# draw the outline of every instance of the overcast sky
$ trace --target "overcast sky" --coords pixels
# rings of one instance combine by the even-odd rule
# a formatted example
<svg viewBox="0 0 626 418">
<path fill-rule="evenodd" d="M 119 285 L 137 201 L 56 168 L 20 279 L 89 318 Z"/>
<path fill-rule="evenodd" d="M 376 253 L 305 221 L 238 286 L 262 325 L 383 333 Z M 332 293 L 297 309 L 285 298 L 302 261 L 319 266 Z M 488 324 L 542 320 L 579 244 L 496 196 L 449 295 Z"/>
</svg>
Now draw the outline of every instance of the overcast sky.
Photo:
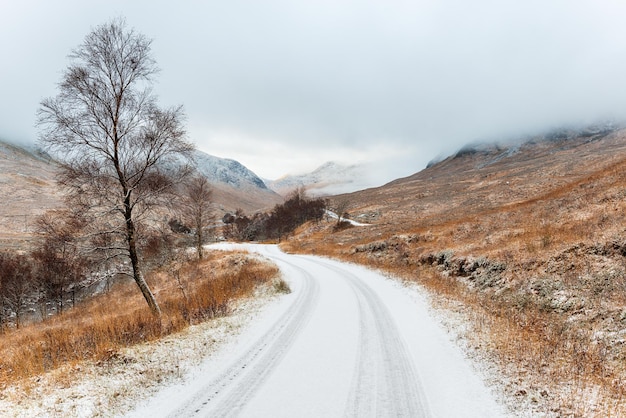
<svg viewBox="0 0 626 418">
<path fill-rule="evenodd" d="M 266 179 L 309 171 L 330 160 L 346 163 L 371 162 L 385 168 L 380 181 L 418 172 L 432 158 L 452 152 L 475 139 L 509 137 L 572 123 L 585 123 L 607 118 L 626 120 L 626 2 L 619 0 L 412 0 L 317 0 L 221 1 L 89 0 L 0 0 L 0 139 L 32 142 L 38 137 L 34 122 L 40 100 L 54 95 L 71 50 L 79 45 L 92 28 L 122 15 L 129 25 L 153 40 L 153 54 L 161 70 L 155 90 L 162 106 L 181 104 L 185 106 L 189 138 L 203 151 L 218 156 L 236 159 Z"/>
</svg>

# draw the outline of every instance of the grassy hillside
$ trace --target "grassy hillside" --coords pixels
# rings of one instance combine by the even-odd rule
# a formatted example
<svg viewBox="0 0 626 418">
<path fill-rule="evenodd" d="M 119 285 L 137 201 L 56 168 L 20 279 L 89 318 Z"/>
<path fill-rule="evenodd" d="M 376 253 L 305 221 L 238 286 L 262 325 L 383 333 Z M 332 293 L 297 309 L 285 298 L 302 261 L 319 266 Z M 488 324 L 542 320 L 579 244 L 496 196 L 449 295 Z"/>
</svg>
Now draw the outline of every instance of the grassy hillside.
<svg viewBox="0 0 626 418">
<path fill-rule="evenodd" d="M 610 133 L 577 133 L 554 138 L 539 138 L 519 146 L 469 148 L 414 175 L 378 188 L 336 198 L 350 201 L 352 218 L 372 223 L 366 227 L 354 227 L 335 232 L 330 224 L 309 226 L 284 245 L 288 250 L 326 254 L 384 269 L 430 288 L 438 301 L 463 312 L 470 323 L 466 337 L 468 346 L 495 362 L 512 383 L 504 390 L 552 416 L 622 416 L 626 415 L 626 132 L 620 130 Z"/>
<path fill-rule="evenodd" d="M 256 288 L 278 279 L 278 271 L 275 266 L 243 253 L 231 252 L 211 252 L 202 261 L 181 259 L 157 270 L 148 273 L 147 278 L 162 306 L 163 314 L 160 319 L 153 316 L 133 281 L 118 282 L 110 290 L 87 299 L 61 314 L 52 316 L 41 322 L 32 323 L 17 329 L 0 329 L 0 390 L 15 385 L 33 385 L 31 377 L 85 360 L 105 363 L 119 358 L 121 349 L 143 342 L 156 340 L 180 331 L 192 325 L 229 314 L 237 300 L 251 296 Z M 66 376 L 67 382 L 71 381 L 71 376 Z"/>
<path fill-rule="evenodd" d="M 54 162 L 27 150 L 4 142 L 0 142 L 0 194 L 3 200 L 0 206 L 0 248 L 12 248 L 17 249 L 27 247 L 30 239 L 36 218 L 49 210 L 61 205 L 61 194 L 55 182 L 57 167 Z"/>
</svg>

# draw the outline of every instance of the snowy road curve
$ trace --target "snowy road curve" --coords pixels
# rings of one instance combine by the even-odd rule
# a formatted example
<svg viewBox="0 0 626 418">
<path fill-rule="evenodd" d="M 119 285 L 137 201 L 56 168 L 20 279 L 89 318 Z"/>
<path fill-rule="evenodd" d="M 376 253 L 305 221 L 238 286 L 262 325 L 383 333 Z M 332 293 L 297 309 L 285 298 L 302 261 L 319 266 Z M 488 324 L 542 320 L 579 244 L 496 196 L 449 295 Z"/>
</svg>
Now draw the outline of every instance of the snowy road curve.
<svg viewBox="0 0 626 418">
<path fill-rule="evenodd" d="M 461 354 L 429 315 L 424 301 L 394 282 L 366 269 L 318 257 L 286 255 L 275 246 L 245 245 L 248 250 L 260 253 L 278 265 L 292 292 L 258 318 L 230 349 L 204 370 L 201 379 L 191 380 L 176 391 L 165 391 L 147 402 L 136 414 L 172 417 L 484 417 L 504 415 L 482 382 L 470 368 Z"/>
</svg>

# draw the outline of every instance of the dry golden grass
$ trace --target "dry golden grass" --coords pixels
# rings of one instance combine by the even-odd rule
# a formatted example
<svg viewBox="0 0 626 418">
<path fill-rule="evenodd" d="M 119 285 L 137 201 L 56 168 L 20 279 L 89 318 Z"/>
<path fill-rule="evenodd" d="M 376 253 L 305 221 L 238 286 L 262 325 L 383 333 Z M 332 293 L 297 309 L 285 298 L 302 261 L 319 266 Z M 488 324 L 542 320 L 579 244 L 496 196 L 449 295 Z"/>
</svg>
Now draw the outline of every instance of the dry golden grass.
<svg viewBox="0 0 626 418">
<path fill-rule="evenodd" d="M 151 314 L 134 283 L 119 284 L 107 294 L 96 297 L 63 314 L 42 322 L 4 333 L 0 339 L 0 387 L 5 387 L 25 378 L 35 376 L 67 364 L 84 360 L 109 361 L 117 358 L 119 349 L 138 343 L 153 340 L 178 331 L 194 323 L 227 314 L 231 303 L 238 298 L 249 296 L 258 285 L 268 282 L 279 273 L 275 267 L 240 253 L 229 253 L 218 252 L 209 254 L 202 262 L 192 261 L 184 264 L 174 265 L 149 275 L 149 281 L 155 292 L 162 308 L 163 314 L 160 321 Z"/>
<path fill-rule="evenodd" d="M 620 131 L 600 141 L 542 144 L 521 149 L 519 155 L 485 166 L 498 154 L 468 156 L 445 161 L 412 177 L 384 187 L 351 195 L 354 216 L 376 212 L 378 216 L 372 226 L 332 232 L 332 224 L 307 226 L 282 246 L 287 251 L 329 255 L 388 271 L 407 280 L 418 282 L 432 293 L 440 303 L 463 307 L 470 331 L 466 337 L 487 357 L 495 360 L 503 374 L 518 383 L 511 394 L 537 404 L 540 411 L 555 416 L 626 416 L 626 160 L 626 132 Z"/>
</svg>

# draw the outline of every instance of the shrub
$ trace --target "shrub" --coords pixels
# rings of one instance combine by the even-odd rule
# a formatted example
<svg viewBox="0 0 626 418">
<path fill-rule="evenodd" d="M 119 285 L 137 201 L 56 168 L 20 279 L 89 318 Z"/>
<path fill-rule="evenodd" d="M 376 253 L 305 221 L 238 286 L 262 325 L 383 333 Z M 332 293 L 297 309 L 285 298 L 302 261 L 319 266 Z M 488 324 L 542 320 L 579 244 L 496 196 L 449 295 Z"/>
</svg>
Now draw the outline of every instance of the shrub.
<svg viewBox="0 0 626 418">
<path fill-rule="evenodd" d="M 342 220 L 334 225 L 333 228 L 333 232 L 338 232 L 353 227 L 353 224 L 348 221 Z"/>
<path fill-rule="evenodd" d="M 165 335 L 179 331 L 192 323 L 227 314 L 236 299 L 249 296 L 258 285 L 269 282 L 277 276 L 277 268 L 237 253 L 219 253 L 205 257 L 204 261 L 184 264 L 177 270 L 180 274 L 177 280 L 172 280 L 169 268 L 153 273 L 148 278 L 158 293 L 163 309 L 162 320 L 154 317 L 131 283 L 119 284 L 109 293 L 101 295 L 83 303 L 80 307 L 55 316 L 45 323 L 31 324 L 19 330 L 6 333 L 0 341 L 0 390 L 20 379 L 42 373 L 70 362 L 88 359 L 105 362 L 119 357 L 118 350 L 122 347 L 157 339 Z M 178 286 L 184 286 L 185 292 L 175 291 Z"/>
<path fill-rule="evenodd" d="M 273 287 L 276 293 L 282 293 L 287 294 L 291 293 L 291 289 L 288 283 L 281 278 L 274 280 L 273 285 Z"/>
</svg>

